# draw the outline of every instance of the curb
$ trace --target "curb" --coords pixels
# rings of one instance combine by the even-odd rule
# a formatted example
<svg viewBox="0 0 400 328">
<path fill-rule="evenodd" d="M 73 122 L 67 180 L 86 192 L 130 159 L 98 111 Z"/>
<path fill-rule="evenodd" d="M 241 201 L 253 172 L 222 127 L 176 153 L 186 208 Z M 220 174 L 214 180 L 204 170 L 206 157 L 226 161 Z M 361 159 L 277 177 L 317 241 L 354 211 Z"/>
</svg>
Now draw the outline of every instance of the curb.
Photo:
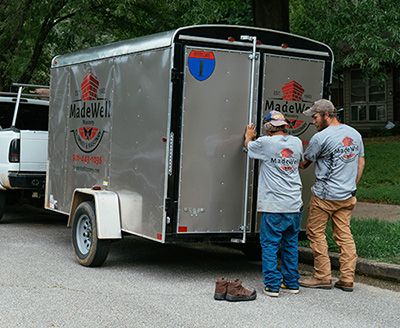
<svg viewBox="0 0 400 328">
<path fill-rule="evenodd" d="M 363 275 L 384 280 L 400 282 L 400 265 L 383 263 L 365 259 L 358 257 L 356 267 L 356 274 Z M 303 247 L 299 247 L 299 262 L 313 265 L 313 253 L 311 248 Z M 339 270 L 339 253 L 328 252 L 331 261 L 331 265 L 332 269 Z"/>
</svg>

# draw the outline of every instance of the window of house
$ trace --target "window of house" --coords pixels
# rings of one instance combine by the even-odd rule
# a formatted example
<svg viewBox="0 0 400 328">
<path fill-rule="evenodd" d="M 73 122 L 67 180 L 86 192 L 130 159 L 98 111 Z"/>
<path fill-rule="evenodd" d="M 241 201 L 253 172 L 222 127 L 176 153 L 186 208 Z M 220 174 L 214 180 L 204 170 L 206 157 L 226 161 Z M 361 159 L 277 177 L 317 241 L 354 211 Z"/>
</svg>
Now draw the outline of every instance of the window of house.
<svg viewBox="0 0 400 328">
<path fill-rule="evenodd" d="M 386 121 L 386 85 L 380 86 L 373 80 L 364 81 L 361 70 L 351 70 L 351 121 Z"/>
</svg>

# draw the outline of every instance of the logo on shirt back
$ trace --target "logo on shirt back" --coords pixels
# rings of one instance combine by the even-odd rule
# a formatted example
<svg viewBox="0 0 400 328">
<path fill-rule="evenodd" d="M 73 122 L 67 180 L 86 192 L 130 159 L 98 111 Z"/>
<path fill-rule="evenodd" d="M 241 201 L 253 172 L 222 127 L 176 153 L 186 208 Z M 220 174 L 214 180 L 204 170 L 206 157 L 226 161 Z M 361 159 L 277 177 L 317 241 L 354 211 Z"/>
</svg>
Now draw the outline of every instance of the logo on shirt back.
<svg viewBox="0 0 400 328">
<path fill-rule="evenodd" d="M 298 159 L 292 157 L 294 153 L 291 149 L 287 148 L 284 148 L 280 153 L 282 157 L 283 158 L 271 158 L 271 163 L 277 163 L 280 170 L 285 173 L 290 174 L 295 171 L 294 170 L 294 165 L 298 166 Z"/>
<path fill-rule="evenodd" d="M 339 159 L 346 163 L 354 161 L 356 157 L 356 152 L 358 152 L 359 146 L 355 144 L 353 139 L 349 137 L 345 137 L 342 141 L 343 145 L 334 150 L 335 154 L 339 154 Z"/>
</svg>

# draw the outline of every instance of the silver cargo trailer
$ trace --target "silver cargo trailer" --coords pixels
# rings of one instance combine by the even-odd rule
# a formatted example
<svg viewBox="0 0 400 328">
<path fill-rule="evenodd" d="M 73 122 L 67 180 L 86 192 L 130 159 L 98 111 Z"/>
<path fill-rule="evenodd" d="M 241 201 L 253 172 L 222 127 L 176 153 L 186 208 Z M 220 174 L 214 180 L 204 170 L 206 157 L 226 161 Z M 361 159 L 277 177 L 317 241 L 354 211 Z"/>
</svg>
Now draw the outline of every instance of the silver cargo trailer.
<svg viewBox="0 0 400 328">
<path fill-rule="evenodd" d="M 107 257 L 110 240 L 122 238 L 123 233 L 135 234 L 161 243 L 194 242 L 230 242 L 249 245 L 258 238 L 260 218 L 256 211 L 258 163 L 248 159 L 243 147 L 245 126 L 251 122 L 256 124 L 260 136 L 262 117 L 272 109 L 280 110 L 286 115 L 289 133 L 299 136 L 306 146 L 315 129 L 308 118 L 301 114 L 313 101 L 322 97 L 328 98 L 330 93 L 333 56 L 331 49 L 322 43 L 291 34 L 260 28 L 217 25 L 201 25 L 180 28 L 176 30 L 106 45 L 56 57 L 52 61 L 51 70 L 48 166 L 46 189 L 46 208 L 69 215 L 68 226 L 72 227 L 73 248 L 78 261 L 85 266 L 100 266 Z M 304 203 L 308 202 L 313 176 L 312 169 L 303 174 Z"/>
</svg>

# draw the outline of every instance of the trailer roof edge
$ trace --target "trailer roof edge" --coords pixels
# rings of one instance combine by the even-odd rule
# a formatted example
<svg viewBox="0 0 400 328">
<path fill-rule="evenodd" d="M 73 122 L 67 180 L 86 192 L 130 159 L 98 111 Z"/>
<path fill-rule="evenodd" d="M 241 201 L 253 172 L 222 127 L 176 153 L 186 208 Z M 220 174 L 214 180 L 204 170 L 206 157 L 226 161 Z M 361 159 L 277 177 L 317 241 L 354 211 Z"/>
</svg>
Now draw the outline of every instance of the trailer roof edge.
<svg viewBox="0 0 400 328">
<path fill-rule="evenodd" d="M 86 49 L 63 55 L 59 55 L 54 57 L 51 63 L 51 68 L 66 66 L 72 64 L 81 63 L 124 55 L 126 54 L 144 51 L 151 49 L 161 48 L 170 46 L 172 41 L 175 30 L 163 32 L 147 36 L 144 36 L 112 43 Z"/>
<path fill-rule="evenodd" d="M 210 24 L 206 25 L 194 25 L 182 27 L 177 29 L 121 41 L 107 44 L 82 50 L 67 54 L 55 56 L 51 63 L 51 68 L 66 66 L 73 64 L 81 63 L 125 55 L 127 54 L 168 47 L 171 46 L 177 36 L 184 33 L 185 30 L 205 29 L 210 28 L 216 29 L 223 28 L 237 28 L 245 30 L 270 32 L 294 37 L 326 47 L 329 53 L 333 56 L 333 52 L 329 46 L 321 42 L 305 37 L 281 31 L 257 27 L 233 25 L 227 25 Z"/>
</svg>

